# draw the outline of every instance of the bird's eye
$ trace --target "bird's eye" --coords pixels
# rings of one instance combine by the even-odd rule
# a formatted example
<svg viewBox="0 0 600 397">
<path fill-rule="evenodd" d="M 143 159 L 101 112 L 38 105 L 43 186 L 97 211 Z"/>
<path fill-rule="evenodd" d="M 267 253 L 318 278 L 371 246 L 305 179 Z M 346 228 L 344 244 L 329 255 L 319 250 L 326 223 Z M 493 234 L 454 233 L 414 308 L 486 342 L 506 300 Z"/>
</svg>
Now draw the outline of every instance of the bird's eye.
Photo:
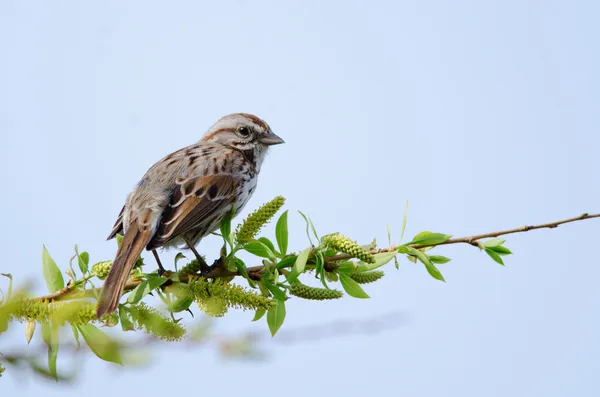
<svg viewBox="0 0 600 397">
<path fill-rule="evenodd" d="M 247 127 L 243 126 L 238 129 L 238 132 L 241 136 L 246 137 L 250 135 L 250 129 Z"/>
</svg>

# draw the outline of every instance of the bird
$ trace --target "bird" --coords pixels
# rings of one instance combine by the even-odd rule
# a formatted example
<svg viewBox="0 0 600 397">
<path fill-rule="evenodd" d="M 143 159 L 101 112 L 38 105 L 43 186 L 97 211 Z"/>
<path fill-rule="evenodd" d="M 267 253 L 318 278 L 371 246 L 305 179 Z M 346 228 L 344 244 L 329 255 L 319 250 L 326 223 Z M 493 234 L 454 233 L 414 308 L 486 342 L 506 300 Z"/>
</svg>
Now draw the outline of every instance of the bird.
<svg viewBox="0 0 600 397">
<path fill-rule="evenodd" d="M 211 126 L 198 142 L 167 155 L 152 166 L 139 181 L 127 198 L 108 239 L 115 238 L 119 233 L 123 237 L 100 294 L 96 314 L 98 319 L 116 310 L 123 292 L 124 287 L 137 260 L 144 248 L 152 252 L 159 266 L 159 272 L 164 272 L 156 249 L 176 247 L 193 251 L 199 262 L 206 265 L 195 248 L 202 238 L 219 228 L 221 220 L 229 214 L 237 214 L 246 204 L 256 189 L 258 176 L 269 147 L 284 143 L 283 139 L 273 133 L 268 124 L 257 116 L 247 113 L 232 113 L 221 118 Z"/>
</svg>

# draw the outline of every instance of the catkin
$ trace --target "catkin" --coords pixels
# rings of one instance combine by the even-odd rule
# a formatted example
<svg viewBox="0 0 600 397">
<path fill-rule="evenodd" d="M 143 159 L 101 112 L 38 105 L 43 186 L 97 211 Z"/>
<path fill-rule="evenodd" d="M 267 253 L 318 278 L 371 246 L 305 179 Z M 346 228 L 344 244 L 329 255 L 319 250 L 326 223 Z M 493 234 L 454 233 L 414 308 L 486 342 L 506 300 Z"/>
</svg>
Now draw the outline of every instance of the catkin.
<svg viewBox="0 0 600 397">
<path fill-rule="evenodd" d="M 367 263 L 375 263 L 375 258 L 373 255 L 366 251 L 354 241 L 343 235 L 339 233 L 335 233 L 327 235 L 322 238 L 321 243 L 325 246 L 332 248 L 340 252 L 345 253 L 353 257 L 361 260 Z"/>
</svg>

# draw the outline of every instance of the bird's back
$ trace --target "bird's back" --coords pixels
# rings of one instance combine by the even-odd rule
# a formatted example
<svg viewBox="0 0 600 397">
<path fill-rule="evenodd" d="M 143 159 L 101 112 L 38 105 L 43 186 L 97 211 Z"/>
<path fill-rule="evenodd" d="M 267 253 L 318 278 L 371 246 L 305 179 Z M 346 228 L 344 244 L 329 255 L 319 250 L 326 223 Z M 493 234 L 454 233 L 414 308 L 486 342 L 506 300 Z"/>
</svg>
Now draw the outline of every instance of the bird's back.
<svg viewBox="0 0 600 397">
<path fill-rule="evenodd" d="M 129 195 L 109 238 L 113 237 L 118 233 L 124 233 L 127 227 L 134 222 L 140 227 L 149 227 L 153 232 L 153 236 L 147 248 L 154 249 L 162 246 L 181 245 L 183 234 L 194 242 L 218 228 L 220 220 L 235 205 L 236 213 L 245 205 L 256 187 L 256 169 L 251 160 L 242 151 L 216 143 L 201 141 L 166 156 L 151 167 Z M 179 220 L 179 227 L 174 229 L 169 227 Z M 182 215 L 190 218 L 181 224 Z"/>
</svg>

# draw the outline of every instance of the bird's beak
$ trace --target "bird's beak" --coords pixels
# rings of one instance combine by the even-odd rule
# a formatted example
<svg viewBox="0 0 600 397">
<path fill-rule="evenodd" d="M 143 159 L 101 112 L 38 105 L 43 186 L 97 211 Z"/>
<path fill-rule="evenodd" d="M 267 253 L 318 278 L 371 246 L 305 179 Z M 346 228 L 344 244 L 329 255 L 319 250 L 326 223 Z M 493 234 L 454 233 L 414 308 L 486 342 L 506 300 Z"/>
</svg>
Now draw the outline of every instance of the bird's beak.
<svg viewBox="0 0 600 397">
<path fill-rule="evenodd" d="M 280 144 L 285 143 L 285 141 L 281 138 L 272 132 L 269 131 L 269 132 L 259 139 L 259 141 L 263 144 L 268 146 Z"/>
</svg>

